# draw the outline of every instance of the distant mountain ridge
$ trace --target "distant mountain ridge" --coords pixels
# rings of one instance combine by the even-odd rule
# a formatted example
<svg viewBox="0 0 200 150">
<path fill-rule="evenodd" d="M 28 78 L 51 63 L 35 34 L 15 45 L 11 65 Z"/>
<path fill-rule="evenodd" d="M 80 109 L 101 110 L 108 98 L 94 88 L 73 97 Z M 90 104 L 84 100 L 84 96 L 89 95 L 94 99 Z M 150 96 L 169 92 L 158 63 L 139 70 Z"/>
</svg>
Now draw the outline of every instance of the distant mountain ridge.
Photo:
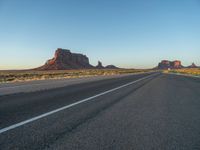
<svg viewBox="0 0 200 150">
<path fill-rule="evenodd" d="M 67 49 L 58 48 L 55 52 L 54 57 L 51 59 L 47 60 L 45 64 L 42 66 L 35 69 L 38 70 L 60 70 L 77 69 L 115 69 L 119 68 L 113 65 L 109 65 L 105 67 L 104 67 L 100 61 L 99 61 L 97 66 L 96 67 L 90 64 L 89 62 L 89 58 L 85 55 L 77 53 L 71 53 L 71 51 Z"/>
</svg>

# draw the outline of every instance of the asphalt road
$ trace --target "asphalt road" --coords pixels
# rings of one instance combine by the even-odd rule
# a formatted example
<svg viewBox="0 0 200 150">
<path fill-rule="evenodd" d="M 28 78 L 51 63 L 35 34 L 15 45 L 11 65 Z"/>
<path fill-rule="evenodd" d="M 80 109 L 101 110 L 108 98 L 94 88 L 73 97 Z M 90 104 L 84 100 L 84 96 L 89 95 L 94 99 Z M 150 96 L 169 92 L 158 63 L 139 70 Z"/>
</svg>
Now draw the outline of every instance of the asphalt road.
<svg viewBox="0 0 200 150">
<path fill-rule="evenodd" d="M 29 93 L 21 93 L 10 95 L 0 96 L 0 150 L 13 150 L 17 149 L 22 150 L 26 150 L 33 149 L 38 150 L 42 149 L 53 150 L 111 150 L 158 150 L 200 150 L 200 79 L 196 78 L 156 73 L 150 73 L 103 80 L 77 84 L 59 88 Z"/>
<path fill-rule="evenodd" d="M 17 82 L 11 83 L 1 83 L 0 86 L 0 96 L 5 95 L 19 93 L 25 93 L 38 91 L 51 89 L 64 87 L 66 86 L 78 84 L 82 83 L 86 83 L 90 82 L 103 80 L 108 79 L 119 78 L 129 76 L 128 74 L 122 74 L 120 75 L 99 76 L 83 77 L 78 78 L 74 78 L 56 79 L 36 80 L 32 81 Z M 139 74 L 141 73 L 136 73 Z"/>
</svg>

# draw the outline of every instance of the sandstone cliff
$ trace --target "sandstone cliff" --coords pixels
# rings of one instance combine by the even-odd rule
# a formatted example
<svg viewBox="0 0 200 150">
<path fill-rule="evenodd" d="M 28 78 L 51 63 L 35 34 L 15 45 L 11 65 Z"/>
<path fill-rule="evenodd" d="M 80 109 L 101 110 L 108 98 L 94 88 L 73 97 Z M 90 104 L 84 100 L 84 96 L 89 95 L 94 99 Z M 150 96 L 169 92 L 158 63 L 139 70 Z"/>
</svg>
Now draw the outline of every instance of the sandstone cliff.
<svg viewBox="0 0 200 150">
<path fill-rule="evenodd" d="M 86 69 L 95 68 L 91 65 L 90 65 L 88 57 L 86 55 L 74 53 L 71 53 L 70 50 L 58 48 L 55 53 L 53 58 L 49 60 L 42 66 L 36 69 L 41 70 L 58 70 L 75 69 Z"/>
</svg>

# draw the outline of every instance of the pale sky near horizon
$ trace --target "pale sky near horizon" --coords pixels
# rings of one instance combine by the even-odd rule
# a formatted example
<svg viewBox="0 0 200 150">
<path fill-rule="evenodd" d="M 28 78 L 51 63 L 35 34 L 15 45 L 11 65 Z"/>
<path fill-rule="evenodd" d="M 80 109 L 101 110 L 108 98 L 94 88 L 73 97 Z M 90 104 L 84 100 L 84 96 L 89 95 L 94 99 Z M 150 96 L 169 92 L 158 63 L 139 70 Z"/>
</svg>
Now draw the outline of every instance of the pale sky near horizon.
<svg viewBox="0 0 200 150">
<path fill-rule="evenodd" d="M 176 60 L 181 60 L 183 65 L 187 66 L 193 62 L 200 66 L 200 0 L 144 0 L 55 0 L 0 0 L 0 69 L 25 69 L 37 67 L 43 65 L 47 59 L 52 58 L 56 49 L 61 48 L 69 49 L 73 52 L 81 53 L 88 56 L 92 65 L 96 65 L 98 60 L 102 61 L 104 65 L 113 64 L 120 67 L 141 68 L 151 68 L 156 66 L 161 59 Z"/>
</svg>

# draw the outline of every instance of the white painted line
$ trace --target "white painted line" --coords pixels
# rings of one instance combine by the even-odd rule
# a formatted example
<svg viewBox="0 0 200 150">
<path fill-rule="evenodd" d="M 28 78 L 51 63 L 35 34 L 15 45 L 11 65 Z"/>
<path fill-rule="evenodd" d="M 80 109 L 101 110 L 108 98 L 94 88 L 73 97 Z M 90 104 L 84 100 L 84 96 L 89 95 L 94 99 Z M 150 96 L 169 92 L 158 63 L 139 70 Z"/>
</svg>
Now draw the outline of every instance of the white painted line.
<svg viewBox="0 0 200 150">
<path fill-rule="evenodd" d="M 48 116 L 61 111 L 77 105 L 91 100 L 95 98 L 99 97 L 106 94 L 117 90 L 130 85 L 143 80 L 148 78 L 158 73 L 155 73 L 139 79 L 128 83 L 123 85 L 109 90 L 93 96 L 79 101 L 62 107 L 49 112 L 43 114 L 32 118 L 21 122 L 16 124 L 12 125 L 11 126 L 0 129 L 0 134 L 4 133 L 5 132 L 16 128 L 24 125 L 29 123 L 40 119 Z"/>
</svg>

